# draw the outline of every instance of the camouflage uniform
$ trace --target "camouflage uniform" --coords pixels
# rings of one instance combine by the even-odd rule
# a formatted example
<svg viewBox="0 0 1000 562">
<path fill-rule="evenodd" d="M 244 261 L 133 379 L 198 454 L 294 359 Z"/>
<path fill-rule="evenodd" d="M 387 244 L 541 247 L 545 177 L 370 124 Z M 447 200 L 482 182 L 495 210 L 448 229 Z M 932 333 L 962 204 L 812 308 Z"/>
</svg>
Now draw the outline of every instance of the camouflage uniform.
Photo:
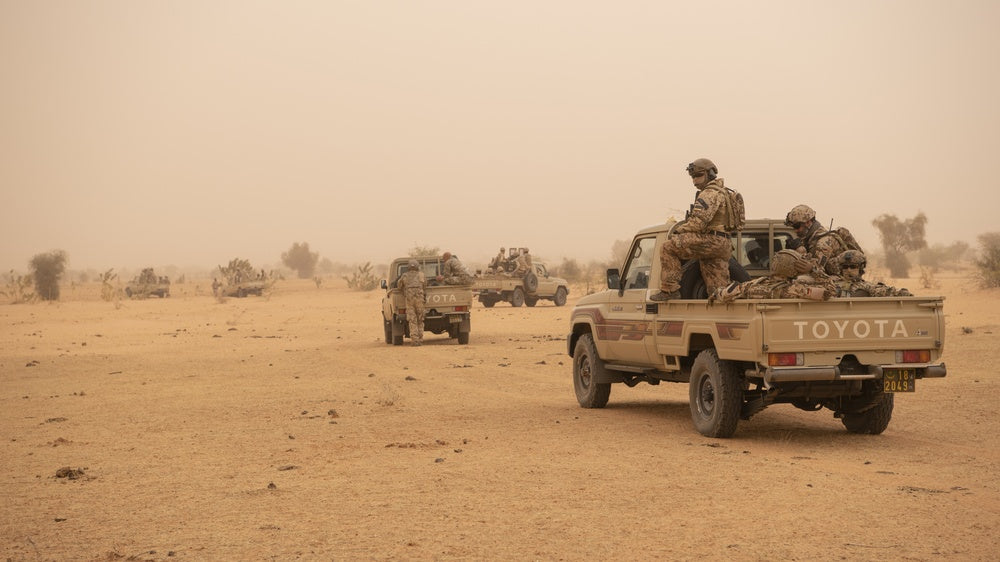
<svg viewBox="0 0 1000 562">
<path fill-rule="evenodd" d="M 782 250 L 776 254 L 772 263 L 771 274 L 741 283 L 733 283 L 726 287 L 720 288 L 710 294 L 709 301 L 727 303 L 737 299 L 762 298 L 780 299 L 785 298 L 797 298 L 815 300 L 827 300 L 837 295 L 838 289 L 833 279 L 817 269 L 813 269 L 809 274 L 797 274 L 813 266 L 811 262 L 793 250 Z"/>
<path fill-rule="evenodd" d="M 808 254 L 817 264 L 822 264 L 825 272 L 830 275 L 839 275 L 840 271 L 836 261 L 840 254 L 849 249 L 840 239 L 816 221 L 803 238 L 803 243 Z"/>
<path fill-rule="evenodd" d="M 471 285 L 473 281 L 472 277 L 464 266 L 457 257 L 451 256 L 444 264 L 442 268 L 442 282 L 449 285 Z"/>
<path fill-rule="evenodd" d="M 724 179 L 716 178 L 699 190 L 686 220 L 677 226 L 661 248 L 660 290 L 665 293 L 672 293 L 680 289 L 680 280 L 682 273 L 681 260 L 699 259 L 701 272 L 709 293 L 730 283 L 729 268 L 729 261 L 732 251 L 730 238 L 723 228 L 725 218 L 720 210 L 725 201 L 725 196 L 721 190 L 724 186 Z M 721 189 L 707 189 L 714 186 Z"/>
<path fill-rule="evenodd" d="M 411 342 L 415 345 L 420 345 L 422 341 L 425 316 L 425 296 L 424 292 L 425 278 L 422 272 L 418 269 L 409 269 L 398 279 L 398 287 L 402 290 L 405 299 L 406 313 L 409 326 Z"/>
<path fill-rule="evenodd" d="M 914 296 L 906 288 L 897 288 L 880 283 L 871 283 L 862 279 L 856 279 L 852 280 L 845 278 L 840 278 L 836 283 L 839 292 L 837 296 L 846 297 L 874 297 L 897 296 Z"/>
<path fill-rule="evenodd" d="M 531 269 L 532 263 L 530 255 L 527 251 L 518 255 L 515 261 L 516 265 L 516 269 L 513 273 L 514 276 L 525 276 Z"/>
</svg>

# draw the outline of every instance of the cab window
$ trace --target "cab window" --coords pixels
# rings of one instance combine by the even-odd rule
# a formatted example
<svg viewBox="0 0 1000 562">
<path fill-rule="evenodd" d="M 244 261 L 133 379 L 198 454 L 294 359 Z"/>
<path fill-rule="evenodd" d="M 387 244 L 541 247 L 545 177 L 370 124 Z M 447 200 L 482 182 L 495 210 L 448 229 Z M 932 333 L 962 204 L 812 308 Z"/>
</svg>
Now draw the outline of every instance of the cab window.
<svg viewBox="0 0 1000 562">
<path fill-rule="evenodd" d="M 655 237 L 651 237 L 639 239 L 633 245 L 630 251 L 629 257 L 625 266 L 625 289 L 646 289 L 649 285 L 649 278 L 654 255 Z"/>
</svg>

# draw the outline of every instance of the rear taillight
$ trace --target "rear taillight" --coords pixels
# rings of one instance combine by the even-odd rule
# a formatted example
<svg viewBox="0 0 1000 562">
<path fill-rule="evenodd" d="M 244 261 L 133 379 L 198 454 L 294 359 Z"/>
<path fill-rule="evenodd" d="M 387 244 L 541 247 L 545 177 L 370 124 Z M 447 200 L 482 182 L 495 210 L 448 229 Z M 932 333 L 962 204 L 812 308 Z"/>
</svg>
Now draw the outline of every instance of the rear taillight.
<svg viewBox="0 0 1000 562">
<path fill-rule="evenodd" d="M 404 308 L 399 308 L 398 311 L 399 314 L 404 314 L 406 313 L 406 309 Z"/>
<path fill-rule="evenodd" d="M 896 363 L 926 363 L 930 361 L 930 350 L 901 350 L 895 352 L 896 356 Z"/>
<path fill-rule="evenodd" d="M 800 353 L 768 353 L 768 362 L 769 366 L 800 366 L 804 364 L 804 354 Z"/>
<path fill-rule="evenodd" d="M 464 306 L 456 306 L 454 310 L 457 312 L 463 312 L 468 311 L 468 308 L 470 307 Z"/>
</svg>

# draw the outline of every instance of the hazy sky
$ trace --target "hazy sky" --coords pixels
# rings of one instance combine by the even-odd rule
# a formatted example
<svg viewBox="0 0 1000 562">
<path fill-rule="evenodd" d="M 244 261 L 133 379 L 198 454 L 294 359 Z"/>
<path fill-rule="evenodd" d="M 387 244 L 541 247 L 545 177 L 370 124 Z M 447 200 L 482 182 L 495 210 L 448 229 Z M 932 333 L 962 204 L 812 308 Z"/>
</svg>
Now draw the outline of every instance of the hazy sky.
<svg viewBox="0 0 1000 562">
<path fill-rule="evenodd" d="M 546 260 L 607 258 L 613 241 L 682 213 L 694 195 L 685 164 L 709 156 L 746 199 L 748 216 L 780 218 L 798 202 L 814 206 L 820 221 L 849 227 L 865 246 L 878 247 L 871 219 L 885 212 L 904 218 L 926 212 L 929 243 L 976 242 L 977 234 L 1000 230 L 1000 157 L 1000 2 L 903 0 L 675 2 L 519 1 L 98 1 L 0 0 L 0 271 L 25 270 L 31 255 L 56 248 L 68 251 L 71 269 L 175 265 L 211 267 L 239 256 L 259 265 L 274 264 L 296 240 L 334 261 L 383 263 L 416 245 L 439 246 L 474 262 L 492 256 L 500 245 L 526 245 Z"/>
</svg>

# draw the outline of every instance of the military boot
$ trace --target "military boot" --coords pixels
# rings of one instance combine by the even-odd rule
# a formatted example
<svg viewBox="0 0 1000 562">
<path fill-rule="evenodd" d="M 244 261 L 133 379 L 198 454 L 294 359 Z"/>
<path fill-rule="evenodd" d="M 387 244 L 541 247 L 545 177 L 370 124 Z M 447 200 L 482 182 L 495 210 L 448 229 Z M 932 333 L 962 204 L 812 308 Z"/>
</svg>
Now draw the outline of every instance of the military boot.
<svg viewBox="0 0 1000 562">
<path fill-rule="evenodd" d="M 679 290 L 668 293 L 661 290 L 657 293 L 650 296 L 649 299 L 650 301 L 659 302 L 667 302 L 665 301 L 680 299 L 681 297 Z"/>
</svg>

